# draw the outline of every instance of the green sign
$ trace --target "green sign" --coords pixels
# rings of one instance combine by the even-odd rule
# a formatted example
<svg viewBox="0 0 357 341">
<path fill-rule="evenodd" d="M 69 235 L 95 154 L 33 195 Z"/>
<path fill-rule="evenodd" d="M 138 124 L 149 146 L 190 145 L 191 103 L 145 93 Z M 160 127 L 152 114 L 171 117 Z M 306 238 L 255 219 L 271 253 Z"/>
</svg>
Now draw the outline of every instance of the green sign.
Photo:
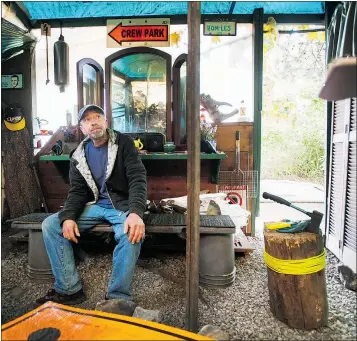
<svg viewBox="0 0 357 341">
<path fill-rule="evenodd" d="M 217 21 L 208 21 L 204 22 L 204 29 L 203 34 L 206 36 L 236 36 L 236 22 L 221 21 L 215 22 Z"/>
</svg>

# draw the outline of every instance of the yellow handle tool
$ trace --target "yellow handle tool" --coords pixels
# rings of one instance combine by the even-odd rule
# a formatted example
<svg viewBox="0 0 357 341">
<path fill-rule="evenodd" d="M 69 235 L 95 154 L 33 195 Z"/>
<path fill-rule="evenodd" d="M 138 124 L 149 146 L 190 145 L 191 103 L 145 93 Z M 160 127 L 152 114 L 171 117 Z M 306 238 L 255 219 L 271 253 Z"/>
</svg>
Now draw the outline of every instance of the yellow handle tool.
<svg viewBox="0 0 357 341">
<path fill-rule="evenodd" d="M 271 223 L 265 223 L 265 226 L 270 230 L 274 230 L 289 227 L 291 227 L 292 223 L 290 222 L 273 222 Z"/>
</svg>

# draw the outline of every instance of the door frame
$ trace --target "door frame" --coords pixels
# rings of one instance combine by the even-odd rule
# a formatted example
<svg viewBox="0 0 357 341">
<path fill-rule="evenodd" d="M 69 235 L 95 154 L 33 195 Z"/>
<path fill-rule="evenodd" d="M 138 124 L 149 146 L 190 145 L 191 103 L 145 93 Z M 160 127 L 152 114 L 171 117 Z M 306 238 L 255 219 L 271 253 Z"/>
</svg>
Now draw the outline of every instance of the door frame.
<svg viewBox="0 0 357 341">
<path fill-rule="evenodd" d="M 181 121 L 180 116 L 181 118 L 180 107 L 181 91 L 180 84 L 181 66 L 186 62 L 187 64 L 187 53 L 181 53 L 176 59 L 172 67 L 173 83 L 172 81 L 173 104 L 173 139 L 176 146 L 180 146 L 181 144 L 180 131 L 181 133 L 181 124 L 180 126 Z"/>
</svg>

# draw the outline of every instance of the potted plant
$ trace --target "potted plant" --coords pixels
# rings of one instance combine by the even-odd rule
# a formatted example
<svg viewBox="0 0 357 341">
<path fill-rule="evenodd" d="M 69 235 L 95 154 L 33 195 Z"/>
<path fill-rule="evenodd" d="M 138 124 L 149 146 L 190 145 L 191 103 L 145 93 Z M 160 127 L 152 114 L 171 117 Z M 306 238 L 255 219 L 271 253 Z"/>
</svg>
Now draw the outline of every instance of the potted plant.
<svg viewBox="0 0 357 341">
<path fill-rule="evenodd" d="M 205 120 L 201 120 L 200 125 L 201 148 L 201 152 L 208 153 L 216 153 L 216 138 L 217 126 L 211 123 L 207 123 Z"/>
</svg>

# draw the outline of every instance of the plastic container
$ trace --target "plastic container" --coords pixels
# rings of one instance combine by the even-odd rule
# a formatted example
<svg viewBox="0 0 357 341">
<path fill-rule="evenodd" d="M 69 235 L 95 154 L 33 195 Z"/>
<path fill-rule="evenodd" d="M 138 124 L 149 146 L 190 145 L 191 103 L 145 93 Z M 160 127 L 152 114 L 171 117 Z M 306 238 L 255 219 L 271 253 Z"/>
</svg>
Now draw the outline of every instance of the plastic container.
<svg viewBox="0 0 357 341">
<path fill-rule="evenodd" d="M 42 230 L 29 230 L 29 240 L 28 263 L 27 269 L 28 271 L 28 276 L 33 279 L 38 280 L 42 282 L 52 282 L 54 277 L 52 273 L 51 266 L 47 253 L 42 234 Z"/>
<path fill-rule="evenodd" d="M 199 271 L 199 283 L 203 286 L 207 286 L 219 288 L 227 287 L 233 284 L 236 278 L 235 274 L 236 270 L 235 265 L 234 240 L 234 234 L 206 234 L 208 235 L 201 234 L 200 239 L 200 248 Z"/>
<path fill-rule="evenodd" d="M 241 117 L 246 117 L 246 107 L 243 99 L 241 102 L 241 104 L 239 109 L 239 113 Z"/>
<path fill-rule="evenodd" d="M 174 152 L 176 149 L 176 147 L 174 143 L 172 142 L 168 142 L 164 144 L 164 152 L 169 153 Z"/>
<path fill-rule="evenodd" d="M 68 109 L 66 112 L 66 123 L 68 127 L 72 125 L 72 115 Z"/>
</svg>

